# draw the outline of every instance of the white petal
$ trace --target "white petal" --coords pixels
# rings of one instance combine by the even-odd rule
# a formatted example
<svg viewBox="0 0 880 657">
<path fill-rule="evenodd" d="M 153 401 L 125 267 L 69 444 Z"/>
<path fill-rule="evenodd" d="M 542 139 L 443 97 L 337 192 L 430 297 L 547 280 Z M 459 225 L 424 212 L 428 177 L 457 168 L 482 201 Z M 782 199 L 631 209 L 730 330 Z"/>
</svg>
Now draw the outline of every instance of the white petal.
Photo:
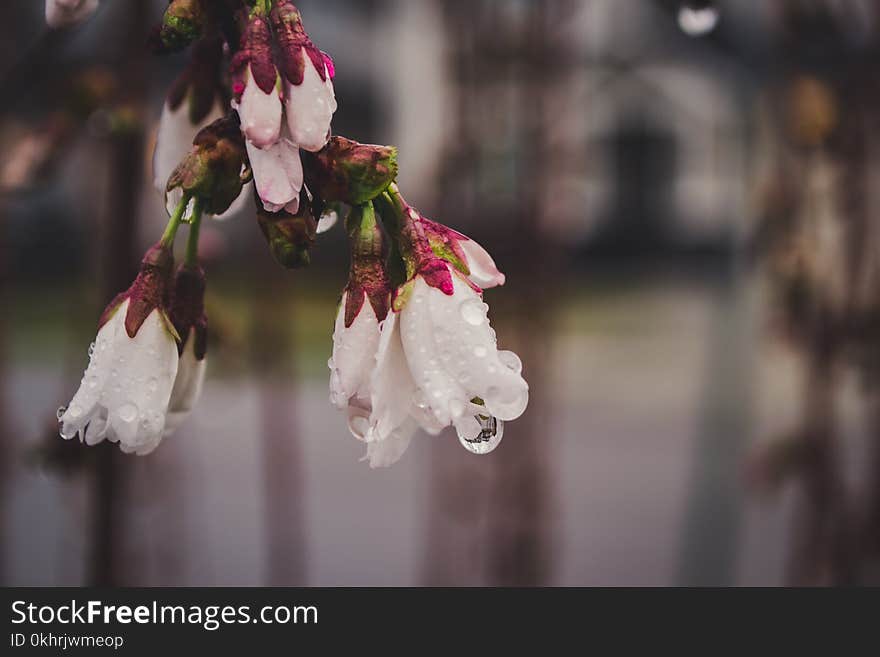
<svg viewBox="0 0 880 657">
<path fill-rule="evenodd" d="M 195 332 L 192 328 L 186 340 L 183 351 L 179 358 L 178 368 L 171 394 L 165 426 L 164 435 L 168 436 L 176 430 L 189 414 L 200 396 L 206 369 L 206 359 L 198 360 L 195 355 Z"/>
<path fill-rule="evenodd" d="M 45 11 L 46 23 L 53 28 L 57 28 L 75 24 L 82 21 L 97 9 L 98 5 L 98 0 L 46 0 Z"/>
<path fill-rule="evenodd" d="M 333 337 L 333 348 L 331 360 L 331 401 L 340 409 L 345 408 L 352 397 L 359 396 L 366 399 L 370 398 L 369 387 L 371 374 L 375 363 L 376 353 L 380 338 L 378 321 L 369 300 L 365 298 L 362 308 L 349 327 L 344 327 L 345 309 L 348 291 L 342 297 L 336 319 Z"/>
<path fill-rule="evenodd" d="M 523 413 L 528 403 L 528 386 L 518 370 L 518 359 L 499 355 L 493 331 L 486 315 L 488 308 L 479 295 L 459 276 L 453 275 L 454 292 L 451 296 L 427 285 L 421 278 L 417 278 L 412 296 L 403 310 L 402 339 L 412 376 L 426 392 L 428 401 L 436 417 L 445 424 L 467 412 L 467 402 L 474 397 L 481 397 L 490 413 L 502 420 L 513 420 Z"/>
<path fill-rule="evenodd" d="M 328 74 L 323 81 L 304 51 L 303 56 L 306 62 L 303 81 L 300 85 L 291 85 L 285 81 L 285 108 L 286 118 L 292 141 L 304 149 L 310 151 L 318 151 L 327 143 L 332 117 L 337 107 L 332 81 Z"/>
<path fill-rule="evenodd" d="M 164 104 L 158 127 L 155 147 L 153 157 L 153 167 L 154 187 L 164 195 L 168 178 L 180 162 L 190 151 L 194 137 L 201 129 L 223 116 L 220 106 L 216 104 L 201 122 L 194 124 L 190 122 L 187 102 L 183 101 L 176 109 L 172 110 L 167 102 Z M 170 215 L 173 211 L 176 203 L 167 209 Z"/>
<path fill-rule="evenodd" d="M 410 420 L 403 427 L 399 427 L 393 434 L 382 440 L 374 440 L 367 443 L 367 454 L 360 460 L 368 460 L 371 468 L 388 467 L 397 462 L 409 446 L 416 427 L 414 421 Z"/>
<path fill-rule="evenodd" d="M 373 431 L 371 439 L 384 440 L 392 435 L 407 421 L 415 407 L 417 389 L 409 370 L 401 341 L 399 325 L 399 313 L 390 312 L 382 324 L 375 368 L 371 377 L 371 405 L 373 410 L 371 420 Z"/>
<path fill-rule="evenodd" d="M 257 191 L 266 210 L 276 212 L 295 199 L 298 199 L 303 180 L 303 173 L 298 148 L 286 139 L 282 139 L 266 149 L 260 149 L 247 140 L 246 146 Z"/>
<path fill-rule="evenodd" d="M 485 289 L 504 284 L 506 275 L 499 271 L 494 261 L 488 252 L 474 240 L 467 238 L 458 242 L 465 255 L 470 273 L 469 278 L 478 286 Z"/>
<path fill-rule="evenodd" d="M 248 77 L 245 83 L 245 87 L 238 105 L 232 104 L 239 114 L 242 131 L 247 139 L 259 148 L 267 148 L 276 142 L 280 136 L 282 113 L 282 104 L 275 86 L 269 94 L 264 93 L 256 83 L 248 70 Z"/>
<path fill-rule="evenodd" d="M 178 368 L 177 345 L 159 311 L 153 310 L 133 338 L 129 338 L 123 325 L 128 303 L 127 299 L 98 333 L 93 353 L 82 384 L 62 417 L 62 436 L 70 438 L 79 430 L 91 445 L 105 438 L 118 443 L 123 450 L 140 454 L 152 451 L 161 439 L 172 388 Z M 95 426 L 87 426 L 92 421 L 98 422 Z"/>
</svg>

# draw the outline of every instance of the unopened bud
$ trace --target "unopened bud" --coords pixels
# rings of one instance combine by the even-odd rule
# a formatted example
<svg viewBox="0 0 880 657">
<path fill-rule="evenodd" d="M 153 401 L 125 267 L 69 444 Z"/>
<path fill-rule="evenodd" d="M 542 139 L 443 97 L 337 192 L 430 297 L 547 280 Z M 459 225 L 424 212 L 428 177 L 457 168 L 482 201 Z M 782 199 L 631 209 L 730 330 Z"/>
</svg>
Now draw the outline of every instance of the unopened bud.
<svg viewBox="0 0 880 657">
<path fill-rule="evenodd" d="M 171 174 L 167 183 L 166 192 L 179 188 L 188 195 L 200 198 L 203 202 L 203 209 L 210 214 L 222 214 L 240 194 L 242 185 L 246 178 L 242 173 L 246 160 L 244 141 L 237 122 L 232 116 L 227 116 L 208 125 L 197 134 L 193 142 L 193 147 Z"/>
<path fill-rule="evenodd" d="M 398 171 L 397 160 L 397 152 L 396 147 L 364 144 L 334 135 L 323 149 L 315 153 L 302 152 L 305 180 L 310 190 L 326 202 L 341 202 L 351 205 L 359 205 L 372 200 L 384 191 L 395 179 Z"/>
<path fill-rule="evenodd" d="M 265 209 L 259 199 L 255 197 L 257 208 L 257 219 L 261 230 L 268 243 L 274 257 L 285 268 L 292 269 L 304 267 L 310 263 L 309 249 L 316 239 L 316 223 L 310 205 L 303 191 L 297 213 L 292 214 L 283 210 L 276 212 L 270 212 Z"/>
<path fill-rule="evenodd" d="M 204 0 L 172 0 L 165 12 L 159 34 L 161 42 L 167 50 L 172 51 L 182 50 L 202 35 L 206 18 Z"/>
</svg>

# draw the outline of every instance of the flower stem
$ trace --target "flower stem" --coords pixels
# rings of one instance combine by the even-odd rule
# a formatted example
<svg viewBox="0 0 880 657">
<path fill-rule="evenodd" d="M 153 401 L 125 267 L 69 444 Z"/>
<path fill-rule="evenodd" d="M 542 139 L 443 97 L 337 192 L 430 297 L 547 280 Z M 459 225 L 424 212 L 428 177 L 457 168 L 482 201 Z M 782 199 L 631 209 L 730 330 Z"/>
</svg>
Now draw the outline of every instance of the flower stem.
<svg viewBox="0 0 880 657">
<path fill-rule="evenodd" d="M 195 197 L 194 202 L 192 216 L 190 220 L 190 226 L 185 255 L 185 264 L 188 266 L 194 266 L 198 264 L 198 247 L 200 227 L 202 215 L 202 206 L 200 197 Z"/>
<path fill-rule="evenodd" d="M 170 248 L 174 242 L 176 234 L 188 204 L 191 198 L 190 194 L 184 194 L 170 218 L 163 234 L 160 240 L 160 245 L 166 248 Z"/>
</svg>

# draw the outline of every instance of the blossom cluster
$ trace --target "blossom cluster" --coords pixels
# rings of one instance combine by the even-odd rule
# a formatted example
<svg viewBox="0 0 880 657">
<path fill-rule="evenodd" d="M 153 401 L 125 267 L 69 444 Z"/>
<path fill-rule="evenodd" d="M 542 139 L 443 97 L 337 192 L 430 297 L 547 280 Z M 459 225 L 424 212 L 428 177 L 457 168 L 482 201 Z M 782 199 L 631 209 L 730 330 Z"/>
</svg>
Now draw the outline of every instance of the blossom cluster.
<svg viewBox="0 0 880 657">
<path fill-rule="evenodd" d="M 482 290 L 504 284 L 505 278 L 487 251 L 469 237 L 425 217 L 405 201 L 397 185 L 397 151 L 394 147 L 364 144 L 331 134 L 331 121 L 336 108 L 333 61 L 310 41 L 297 8 L 288 0 L 210 3 L 205 0 L 171 0 L 156 38 L 159 53 L 193 46 L 189 65 L 174 84 L 162 112 L 154 157 L 154 178 L 165 197 L 170 218 L 162 238 L 146 252 L 136 281 L 106 307 L 81 385 L 67 407 L 59 409 L 60 435 L 94 444 L 107 438 L 126 452 L 146 455 L 181 424 L 198 398 L 204 380 L 207 349 L 206 280 L 198 258 L 199 227 L 203 216 L 220 217 L 242 207 L 252 179 L 257 223 L 277 261 L 288 269 L 309 264 L 309 250 L 323 226 L 322 213 L 348 208 L 345 224 L 350 246 L 350 271 L 338 308 L 329 365 L 331 402 L 347 414 L 350 433 L 366 444 L 366 458 L 373 467 L 390 465 L 401 457 L 418 428 L 434 435 L 453 425 L 464 447 L 477 454 L 492 451 L 501 438 L 504 422 L 518 418 L 528 405 L 528 389 L 517 354 L 499 349 L 489 320 Z M 48 0 L 47 18 L 64 7 L 81 18 L 95 8 L 96 1 Z M 175 271 L 172 250 L 180 226 L 190 225 L 185 258 Z"/>
</svg>

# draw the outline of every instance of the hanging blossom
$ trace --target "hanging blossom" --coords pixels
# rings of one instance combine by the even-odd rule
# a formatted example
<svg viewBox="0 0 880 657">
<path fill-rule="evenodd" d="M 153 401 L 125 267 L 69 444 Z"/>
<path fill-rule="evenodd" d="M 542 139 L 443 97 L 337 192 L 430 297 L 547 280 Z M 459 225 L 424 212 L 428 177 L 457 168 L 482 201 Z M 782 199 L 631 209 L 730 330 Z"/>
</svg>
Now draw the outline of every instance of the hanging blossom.
<svg viewBox="0 0 880 657">
<path fill-rule="evenodd" d="M 97 337 L 90 351 L 90 361 L 79 388 L 68 405 L 59 412 L 62 438 L 78 437 L 91 446 L 106 439 L 119 444 L 121 451 L 146 455 L 182 423 L 200 396 L 206 366 L 207 320 L 204 309 L 205 275 L 198 261 L 199 228 L 203 214 L 222 214 L 240 194 L 243 181 L 240 174 L 245 159 L 244 144 L 236 121 L 226 117 L 211 124 L 197 134 L 189 151 L 168 178 L 168 191 L 182 194 L 160 241 L 145 253 L 139 274 L 131 286 L 109 303 L 100 320 Z M 174 273 L 172 248 L 176 234 L 188 211 L 190 229 L 184 261 Z"/>
<path fill-rule="evenodd" d="M 489 323 L 481 288 L 504 284 L 504 277 L 486 251 L 464 235 L 421 216 L 393 190 L 385 207 L 397 225 L 397 244 L 406 269 L 406 281 L 394 290 L 390 313 L 381 314 L 379 302 L 362 303 L 360 290 L 372 290 L 371 300 L 390 298 L 392 293 L 376 243 L 382 238 L 368 223 L 351 223 L 352 269 L 336 321 L 331 369 L 331 400 L 338 407 L 347 409 L 351 433 L 368 443 L 367 459 L 373 467 L 390 465 L 401 457 L 417 427 L 433 434 L 453 424 L 463 441 L 476 441 L 485 438 L 487 421 L 497 430 L 497 421 L 514 420 L 524 412 L 528 402 L 528 386 L 521 374 L 522 364 L 514 352 L 498 350 L 495 333 Z M 369 241 L 370 251 L 362 247 Z"/>
<path fill-rule="evenodd" d="M 318 152 L 328 141 L 332 116 L 337 107 L 332 80 L 336 72 L 330 57 L 315 47 L 304 30 L 299 11 L 289 0 L 275 0 L 268 16 L 260 3 L 247 16 L 239 50 L 233 59 L 231 69 L 233 80 L 233 106 L 239 115 L 257 192 L 266 210 L 276 212 L 283 209 L 291 213 L 297 213 L 304 175 L 299 150 Z"/>
<path fill-rule="evenodd" d="M 46 0 L 45 9 L 45 16 L 47 24 L 52 28 L 59 28 L 77 24 L 83 21 L 96 11 L 98 4 L 98 0 Z"/>
<path fill-rule="evenodd" d="M 171 0 L 155 37 L 156 52 L 173 52 L 195 44 L 190 63 L 173 87 L 164 108 L 154 158 L 155 183 L 164 190 L 170 218 L 160 241 L 146 253 L 136 280 L 105 309 L 81 385 L 59 417 L 62 436 L 94 444 L 108 439 L 127 452 L 146 455 L 182 423 L 200 396 L 206 369 L 207 320 L 204 304 L 206 278 L 197 256 L 202 215 L 221 216 L 242 196 L 242 187 L 254 178 L 257 223 L 275 259 L 287 269 L 306 266 L 317 236 L 346 206 L 351 265 L 336 317 L 330 366 L 330 401 L 347 413 L 350 431 L 367 445 L 366 458 L 373 467 L 390 465 L 400 459 L 418 428 L 434 434 L 454 425 L 463 445 L 474 453 L 487 453 L 499 443 L 505 422 L 521 416 L 528 403 L 528 386 L 521 374 L 522 364 L 514 352 L 499 350 L 482 291 L 506 281 L 487 251 L 466 236 L 422 216 L 402 199 L 395 182 L 399 171 L 395 147 L 364 144 L 329 133 L 335 107 L 332 61 L 309 41 L 296 8 L 287 0 L 235 1 Z M 190 225 L 184 260 L 175 271 L 172 249 L 180 225 Z M 231 91 L 224 87 L 221 62 L 231 50 Z M 231 96 L 234 110 L 212 121 Z"/>
</svg>

